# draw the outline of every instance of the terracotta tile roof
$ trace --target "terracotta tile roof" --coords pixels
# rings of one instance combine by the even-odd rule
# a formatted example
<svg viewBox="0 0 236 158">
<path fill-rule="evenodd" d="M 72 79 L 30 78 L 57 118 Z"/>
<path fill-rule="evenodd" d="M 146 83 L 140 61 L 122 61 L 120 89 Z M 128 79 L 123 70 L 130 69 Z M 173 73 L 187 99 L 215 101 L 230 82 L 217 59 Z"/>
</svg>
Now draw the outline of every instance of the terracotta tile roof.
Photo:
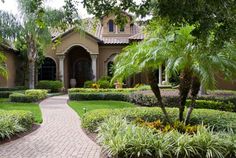
<svg viewBox="0 0 236 158">
<path fill-rule="evenodd" d="M 138 33 L 134 35 L 129 37 L 130 40 L 143 40 L 145 37 L 146 36 L 142 33 Z"/>
</svg>

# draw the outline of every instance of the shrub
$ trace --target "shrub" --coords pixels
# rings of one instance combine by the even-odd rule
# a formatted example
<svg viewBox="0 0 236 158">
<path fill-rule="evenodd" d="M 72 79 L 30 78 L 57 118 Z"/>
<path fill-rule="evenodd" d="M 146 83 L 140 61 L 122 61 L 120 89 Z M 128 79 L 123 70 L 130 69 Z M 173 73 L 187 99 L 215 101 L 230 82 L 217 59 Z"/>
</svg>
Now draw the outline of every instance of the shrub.
<svg viewBox="0 0 236 158">
<path fill-rule="evenodd" d="M 0 110 L 0 139 L 8 138 L 10 139 L 12 135 L 16 134 L 17 133 L 26 131 L 26 130 L 31 128 L 33 123 L 34 123 L 34 118 L 32 113 L 27 111 L 19 111 L 21 110 L 14 111 L 10 111 Z"/>
<path fill-rule="evenodd" d="M 220 158 L 224 157 L 231 158 L 235 157 L 236 148 L 234 144 L 235 142 L 235 135 L 228 135 L 219 133 L 215 133 L 203 127 L 198 127 L 197 133 L 192 135 L 182 134 L 174 130 L 166 133 L 161 132 L 157 133 L 151 129 L 130 124 L 128 120 L 120 117 L 110 117 L 104 121 L 101 125 L 98 130 L 98 143 L 100 143 L 107 153 L 109 157 L 120 157 L 124 158 L 133 157 L 147 157 L 151 158 L 162 157 L 168 158 L 185 157 L 197 157 Z"/>
<path fill-rule="evenodd" d="M 36 96 L 27 95 L 20 93 L 14 93 L 10 95 L 9 98 L 11 102 L 19 102 L 26 103 L 37 102 L 38 101 L 38 97 Z"/>
<path fill-rule="evenodd" d="M 11 88 L 0 87 L 0 91 L 17 91 L 26 90 L 26 87 L 22 86 L 19 86 Z"/>
<path fill-rule="evenodd" d="M 59 92 L 63 86 L 63 85 L 61 81 L 51 81 L 46 80 L 42 81 L 38 81 L 40 82 L 38 83 L 37 88 L 42 89 L 46 89 L 51 91 L 49 92 Z"/>
<path fill-rule="evenodd" d="M 99 84 L 99 88 L 106 89 L 106 88 L 110 88 L 110 82 L 105 80 L 100 80 L 98 81 L 97 82 L 98 86 Z"/>
<path fill-rule="evenodd" d="M 9 96 L 13 93 L 10 91 L 0 91 L 0 98 L 9 98 Z"/>
<path fill-rule="evenodd" d="M 134 120 L 138 118 L 151 122 L 159 119 L 165 122 L 163 114 L 160 108 L 156 107 L 148 108 L 140 107 L 142 108 L 132 108 L 118 109 L 110 110 L 106 109 L 102 110 L 94 110 L 84 114 L 82 118 L 82 126 L 88 130 L 92 132 L 96 131 L 96 130 L 100 123 L 104 121 L 104 119 L 109 118 L 109 117 L 118 115 L 128 119 L 129 120 Z M 216 131 L 231 129 L 236 132 L 236 115 L 235 113 L 212 110 L 200 109 L 195 109 L 192 114 L 190 122 L 192 125 L 205 123 L 203 124 L 206 125 L 212 128 Z M 176 108 L 167 108 L 168 113 L 171 119 L 173 120 L 177 120 L 178 118 L 178 109 Z"/>
<path fill-rule="evenodd" d="M 85 81 L 84 84 L 84 88 L 92 88 L 93 87 L 93 83 L 94 84 L 96 83 L 93 81 Z"/>
<path fill-rule="evenodd" d="M 47 97 L 47 90 L 33 89 L 31 90 L 26 90 L 25 93 L 26 96 L 30 96 L 37 97 L 38 101 L 39 100 L 43 99 Z"/>
<path fill-rule="evenodd" d="M 111 92 L 115 92 L 115 93 L 119 92 L 126 93 L 130 93 L 135 91 L 138 89 L 131 88 L 115 89 L 102 89 L 86 88 L 71 88 L 73 89 L 69 89 L 69 93 L 79 93 L 77 92 L 84 93 L 96 93 Z"/>
<path fill-rule="evenodd" d="M 109 81 L 110 82 L 112 78 L 113 77 L 107 76 L 103 76 L 98 80 L 102 80 Z"/>
<path fill-rule="evenodd" d="M 220 98 L 217 100 L 216 98 L 208 97 L 202 98 L 201 96 L 201 99 L 208 99 L 206 100 L 197 100 L 196 103 L 196 108 L 209 109 L 213 109 L 218 110 L 227 111 L 231 112 L 236 111 L 236 104 L 232 104 L 234 103 L 234 98 L 236 101 L 236 98 L 231 97 L 227 98 L 224 99 L 226 100 L 222 100 L 222 98 Z M 151 95 L 136 94 L 134 93 L 132 94 L 130 94 L 129 98 L 130 102 L 131 102 L 138 105 L 151 107 L 153 106 L 157 106 L 158 104 L 158 102 L 155 96 Z M 178 106 L 178 100 L 179 100 L 178 96 L 163 96 L 162 99 L 165 105 L 169 107 L 174 107 Z M 189 106 L 190 104 L 190 100 L 187 100 L 187 102 L 186 106 Z M 214 100 L 209 100 L 212 99 Z"/>
<path fill-rule="evenodd" d="M 109 93 L 105 92 L 107 93 L 69 93 L 69 99 L 72 100 L 80 101 L 83 100 L 112 100 L 123 101 L 127 101 L 128 97 L 128 95 L 121 93 L 117 93 L 111 92 L 113 93 Z"/>
</svg>

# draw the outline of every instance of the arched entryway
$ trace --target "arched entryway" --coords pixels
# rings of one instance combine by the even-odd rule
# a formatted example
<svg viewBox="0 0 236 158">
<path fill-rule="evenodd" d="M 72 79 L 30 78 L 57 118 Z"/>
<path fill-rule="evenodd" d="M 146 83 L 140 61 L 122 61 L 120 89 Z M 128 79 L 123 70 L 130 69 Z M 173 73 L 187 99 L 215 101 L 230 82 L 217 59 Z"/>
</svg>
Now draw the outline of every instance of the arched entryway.
<svg viewBox="0 0 236 158">
<path fill-rule="evenodd" d="M 67 62 L 68 81 L 69 88 L 71 88 L 71 84 L 70 83 L 72 79 L 76 80 L 76 87 L 82 87 L 84 86 L 84 82 L 88 80 L 92 80 L 94 78 L 92 68 L 92 61 L 89 53 L 87 50 L 80 46 L 74 46 L 68 51 L 66 56 Z"/>
<path fill-rule="evenodd" d="M 42 65 L 40 69 L 39 70 L 38 74 L 38 78 L 39 82 L 41 80 L 56 80 L 56 65 L 55 61 L 51 58 L 50 57 L 46 57 L 44 60 Z"/>
</svg>

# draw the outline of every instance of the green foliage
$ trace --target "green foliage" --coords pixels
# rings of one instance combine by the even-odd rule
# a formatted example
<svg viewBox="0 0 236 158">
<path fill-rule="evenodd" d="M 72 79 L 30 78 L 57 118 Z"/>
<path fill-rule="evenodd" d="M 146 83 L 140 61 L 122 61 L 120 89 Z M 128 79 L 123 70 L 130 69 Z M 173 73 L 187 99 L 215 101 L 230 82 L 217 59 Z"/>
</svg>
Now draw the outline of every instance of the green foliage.
<svg viewBox="0 0 236 158">
<path fill-rule="evenodd" d="M 51 92 L 59 92 L 63 86 L 62 82 L 60 81 L 49 81 L 45 80 L 43 81 L 39 81 L 37 87 L 39 89 L 45 89 L 50 91 Z"/>
<path fill-rule="evenodd" d="M 4 56 L 5 55 L 0 52 L 0 76 L 6 78 L 7 76 L 7 71 L 5 61 L 6 61 L 6 57 Z M 1 40 L 0 43 L 1 45 Z"/>
<path fill-rule="evenodd" d="M 0 87 L 0 91 L 17 91 L 26 90 L 26 87 L 21 86 L 18 86 L 10 88 Z"/>
<path fill-rule="evenodd" d="M 47 96 L 47 90 L 33 89 L 35 90 L 26 90 L 25 93 L 26 96 L 31 96 L 35 97 L 39 100 L 45 99 Z"/>
<path fill-rule="evenodd" d="M 84 93 L 96 93 L 111 92 L 116 92 L 114 93 L 119 92 L 126 93 L 127 91 L 127 93 L 136 91 L 138 89 L 130 88 L 114 89 L 102 89 L 86 88 L 71 88 L 73 89 L 69 89 L 69 93 L 75 93 L 79 92 Z"/>
<path fill-rule="evenodd" d="M 14 111 L 10 111 L 0 110 L 0 139 L 2 139 L 6 138 L 10 139 L 12 135 L 14 135 L 20 132 L 23 132 L 31 128 L 34 122 L 34 118 L 31 112 L 25 111 L 16 110 Z"/>
<path fill-rule="evenodd" d="M 93 84 L 97 83 L 94 81 L 85 81 L 84 84 L 84 88 L 92 88 L 93 86 Z"/>
<path fill-rule="evenodd" d="M 110 88 L 110 82 L 105 80 L 98 80 L 97 83 L 99 86 L 99 88 L 106 89 L 106 88 Z"/>
<path fill-rule="evenodd" d="M 133 108 L 117 109 L 111 110 L 107 109 L 101 110 L 94 110 L 90 112 L 84 114 L 82 118 L 82 126 L 88 130 L 92 132 L 96 131 L 96 130 L 100 124 L 103 120 L 112 116 L 120 116 L 128 119 L 129 120 L 134 120 L 138 118 L 140 118 L 144 120 L 149 122 L 154 121 L 159 119 L 163 122 L 165 122 L 164 116 L 160 108 L 157 107 L 153 108 L 147 108 L 141 107 L 143 108 Z M 216 131 L 222 131 L 226 130 L 231 129 L 236 132 L 236 124 L 235 119 L 236 121 L 236 115 L 235 113 L 219 111 L 214 110 L 202 109 L 195 109 L 193 112 L 191 120 L 190 119 L 190 124 L 194 125 L 199 124 L 203 124 L 214 129 Z M 173 120 L 177 120 L 178 116 L 178 109 L 174 108 L 167 108 L 167 110 L 172 121 Z"/>
<path fill-rule="evenodd" d="M 27 103 L 36 102 L 46 98 L 47 96 L 47 90 L 43 90 L 36 89 L 32 90 L 27 90 L 26 89 L 25 94 L 21 93 L 14 93 L 9 96 L 10 101 L 13 102 L 18 102 Z"/>
<path fill-rule="evenodd" d="M 124 102 L 118 101 L 105 101 L 98 100 L 94 101 L 70 101 L 69 103 L 70 107 L 72 107 L 82 118 L 83 114 L 84 114 L 90 111 L 98 109 L 115 109 L 131 107 L 135 107 L 135 105 L 131 103 Z"/>
<path fill-rule="evenodd" d="M 11 96 L 12 92 L 10 91 L 0 91 L 0 98 L 8 98 L 10 94 Z"/>
<path fill-rule="evenodd" d="M 218 158 L 233 158 L 235 154 L 236 147 L 231 147 L 229 152 L 228 147 L 232 146 L 235 142 L 235 134 L 229 135 L 219 133 L 215 133 L 201 126 L 199 126 L 196 133 L 192 135 L 182 134 L 174 130 L 166 133 L 161 132 L 157 133 L 149 128 L 140 127 L 130 123 L 127 119 L 124 119 L 120 117 L 110 117 L 103 122 L 98 129 L 98 141 L 102 146 L 106 150 L 109 157 L 147 157 L 151 158 L 162 157 L 168 158 L 183 157 L 195 157 Z"/>
<path fill-rule="evenodd" d="M 94 93 L 69 93 L 69 99 L 72 100 L 80 101 L 83 100 L 112 100 L 123 101 L 127 101 L 128 99 L 128 95 L 126 94 L 115 92 L 117 93 L 113 92 L 106 92 L 100 93 L 102 92 L 98 92 Z"/>
<path fill-rule="evenodd" d="M 14 93 L 10 95 L 9 98 L 11 102 L 28 103 L 37 102 L 38 100 L 37 96 L 26 95 L 21 93 Z"/>
</svg>

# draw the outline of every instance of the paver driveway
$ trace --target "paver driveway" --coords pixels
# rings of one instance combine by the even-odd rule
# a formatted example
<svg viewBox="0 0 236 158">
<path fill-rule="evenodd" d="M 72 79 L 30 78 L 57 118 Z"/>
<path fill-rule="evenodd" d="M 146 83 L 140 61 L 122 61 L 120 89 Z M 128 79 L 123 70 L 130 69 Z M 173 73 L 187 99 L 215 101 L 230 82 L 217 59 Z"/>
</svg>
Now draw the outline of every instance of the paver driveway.
<svg viewBox="0 0 236 158">
<path fill-rule="evenodd" d="M 32 133 L 26 136 L 11 142 L 1 145 L 0 146 L 0 158 L 57 158 L 98 158 L 100 155 L 100 150 L 99 146 L 88 138 L 84 133 L 80 127 L 80 121 L 77 115 L 67 104 L 67 96 L 58 96 L 47 99 L 40 103 L 40 105 L 43 115 L 43 123 L 39 129 Z"/>
</svg>

